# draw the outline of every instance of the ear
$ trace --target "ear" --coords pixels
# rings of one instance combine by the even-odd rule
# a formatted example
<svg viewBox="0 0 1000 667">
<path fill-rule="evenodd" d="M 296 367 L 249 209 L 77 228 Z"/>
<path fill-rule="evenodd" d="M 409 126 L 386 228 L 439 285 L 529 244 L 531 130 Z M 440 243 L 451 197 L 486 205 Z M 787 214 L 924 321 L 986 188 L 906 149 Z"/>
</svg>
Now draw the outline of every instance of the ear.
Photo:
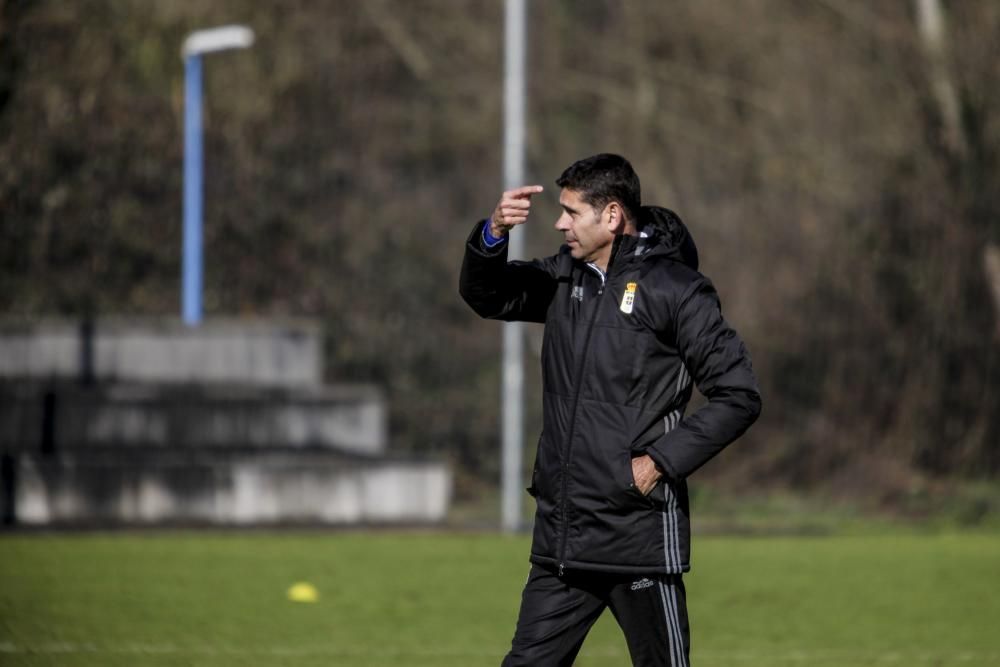
<svg viewBox="0 0 1000 667">
<path fill-rule="evenodd" d="M 605 222 L 610 232 L 617 234 L 623 232 L 626 226 L 626 221 L 623 209 L 618 202 L 612 201 L 605 207 L 604 214 Z"/>
</svg>

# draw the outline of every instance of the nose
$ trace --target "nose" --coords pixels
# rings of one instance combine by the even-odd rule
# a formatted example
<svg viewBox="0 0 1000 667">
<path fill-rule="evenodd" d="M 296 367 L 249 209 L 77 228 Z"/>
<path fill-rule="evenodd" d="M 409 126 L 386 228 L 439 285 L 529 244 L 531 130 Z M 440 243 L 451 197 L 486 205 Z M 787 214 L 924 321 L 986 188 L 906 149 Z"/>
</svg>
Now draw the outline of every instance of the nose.
<svg viewBox="0 0 1000 667">
<path fill-rule="evenodd" d="M 570 226 L 569 223 L 570 222 L 569 215 L 564 211 L 557 219 L 555 223 L 555 228 L 556 230 L 564 232 L 568 230 Z"/>
</svg>

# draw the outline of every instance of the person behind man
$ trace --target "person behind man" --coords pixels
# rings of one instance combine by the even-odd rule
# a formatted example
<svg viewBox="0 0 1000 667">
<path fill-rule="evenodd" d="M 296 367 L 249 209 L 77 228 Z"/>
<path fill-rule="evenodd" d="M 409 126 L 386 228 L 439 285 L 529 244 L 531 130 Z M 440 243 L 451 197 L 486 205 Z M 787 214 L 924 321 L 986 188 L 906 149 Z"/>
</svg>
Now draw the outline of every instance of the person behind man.
<svg viewBox="0 0 1000 667">
<path fill-rule="evenodd" d="M 745 344 L 723 318 L 713 283 L 698 272 L 698 252 L 682 220 L 669 209 L 641 206 L 640 181 L 626 158 L 604 153 L 575 162 L 556 180 L 562 212 L 554 226 L 565 238 L 556 255 L 531 261 L 507 261 L 507 233 L 528 219 L 532 197 L 544 188 L 527 186 L 504 192 L 490 219 L 478 222 L 466 244 L 459 292 L 478 315 L 492 319 L 543 322 L 543 426 L 528 492 L 537 500 L 529 571 L 514 636 L 503 666 L 571 666 L 592 624 L 608 606 L 623 630 L 634 666 L 689 665 L 689 631 L 682 574 L 689 570 L 690 532 L 687 478 L 755 422 L 762 403 Z M 685 417 L 693 382 L 708 402 Z"/>
</svg>

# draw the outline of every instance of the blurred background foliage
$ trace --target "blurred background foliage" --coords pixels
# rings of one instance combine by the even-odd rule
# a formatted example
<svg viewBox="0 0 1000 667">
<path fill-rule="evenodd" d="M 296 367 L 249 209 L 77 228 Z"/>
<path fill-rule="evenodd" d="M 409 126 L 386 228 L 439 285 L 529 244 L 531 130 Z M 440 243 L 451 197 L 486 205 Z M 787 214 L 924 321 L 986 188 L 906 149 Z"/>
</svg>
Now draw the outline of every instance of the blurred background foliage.
<svg viewBox="0 0 1000 667">
<path fill-rule="evenodd" d="M 755 429 L 697 476 L 705 485 L 738 493 L 791 489 L 904 509 L 915 497 L 935 501 L 967 481 L 992 482 L 1000 471 L 1000 187 L 1000 2 L 944 2 L 942 33 L 922 21 L 919 0 L 734 0 L 730 2 L 539 0 L 529 3 L 528 180 L 547 185 L 526 235 L 533 255 L 557 248 L 555 178 L 571 161 L 599 151 L 629 156 L 643 180 L 644 202 L 671 206 L 686 220 L 701 249 L 702 269 L 719 287 L 727 316 L 747 341 L 763 386 L 765 413 Z M 459 500 L 472 498 L 497 480 L 500 328 L 473 316 L 456 294 L 464 240 L 476 219 L 489 215 L 501 189 L 503 4 L 498 0 L 362 0 L 326 3 L 298 1 L 0 0 L 0 311 L 5 317 L 167 315 L 179 312 L 183 80 L 180 46 L 188 31 L 228 23 L 246 23 L 257 33 L 254 48 L 206 57 L 206 316 L 314 317 L 325 325 L 328 379 L 379 382 L 388 390 L 395 450 L 447 457 L 459 468 Z M 528 442 L 539 429 L 538 355 L 542 328 L 529 328 Z"/>
</svg>

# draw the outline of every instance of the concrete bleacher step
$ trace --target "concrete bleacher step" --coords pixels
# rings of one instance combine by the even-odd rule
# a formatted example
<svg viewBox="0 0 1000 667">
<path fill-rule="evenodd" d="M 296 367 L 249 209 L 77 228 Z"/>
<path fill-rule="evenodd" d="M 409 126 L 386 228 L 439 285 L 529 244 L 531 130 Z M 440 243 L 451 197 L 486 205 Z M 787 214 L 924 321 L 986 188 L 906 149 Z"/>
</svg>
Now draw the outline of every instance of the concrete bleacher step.
<svg viewBox="0 0 1000 667">
<path fill-rule="evenodd" d="M 24 382 L 16 384 L 0 384 L 0 449 L 15 451 L 54 451 L 95 446 L 118 446 L 128 448 L 215 448 L 238 447 L 285 448 L 319 447 L 366 454 L 384 453 L 387 442 L 387 415 L 383 396 L 376 387 L 365 385 L 326 386 L 279 389 L 245 386 L 203 385 L 194 386 L 122 384 L 83 386 L 74 383 L 46 384 Z"/>
<path fill-rule="evenodd" d="M 21 526 L 199 524 L 222 525 L 401 523 L 437 523 L 446 518 L 452 479 L 445 463 L 346 456 L 329 451 L 189 450 L 134 451 L 117 448 L 92 448 L 46 455 L 24 452 L 7 458 L 5 465 L 14 482 L 5 512 Z"/>
<path fill-rule="evenodd" d="M 0 378 L 33 380 L 76 379 L 104 382 L 112 381 L 192 384 L 217 383 L 286 387 L 319 386 L 322 382 L 323 357 L 321 330 L 315 323 L 297 320 L 277 321 L 257 321 L 212 319 L 194 329 L 173 318 L 103 318 L 97 321 L 77 323 L 65 320 L 0 321 Z"/>
</svg>

